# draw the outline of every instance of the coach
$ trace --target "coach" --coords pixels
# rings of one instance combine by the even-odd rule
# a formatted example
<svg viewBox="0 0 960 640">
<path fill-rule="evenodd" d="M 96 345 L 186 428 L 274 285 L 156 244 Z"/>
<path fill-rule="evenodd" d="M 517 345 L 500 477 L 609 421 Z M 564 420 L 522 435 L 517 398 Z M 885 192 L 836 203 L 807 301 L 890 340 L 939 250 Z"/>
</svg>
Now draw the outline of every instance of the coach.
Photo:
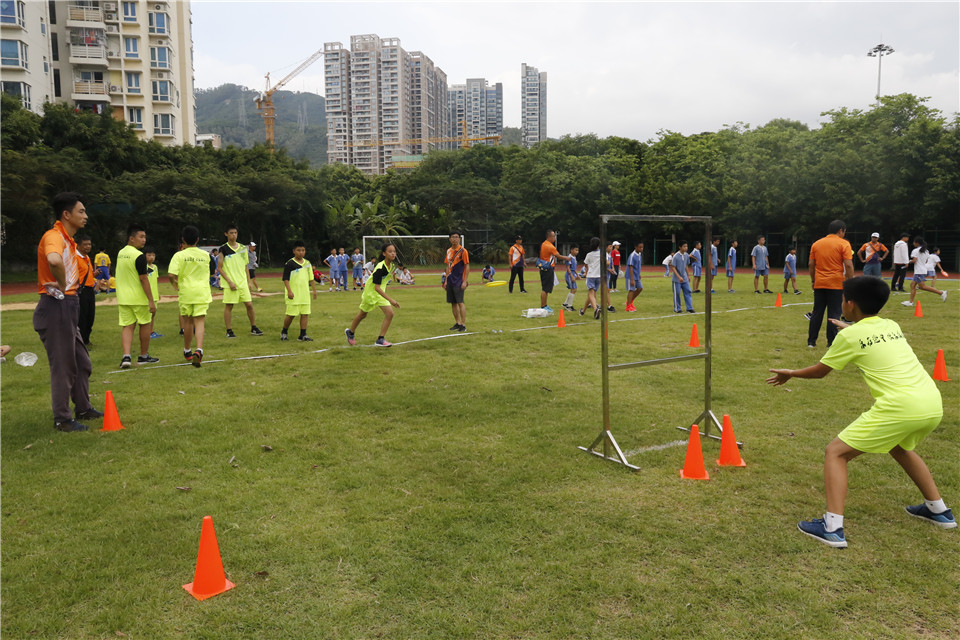
<svg viewBox="0 0 960 640">
<path fill-rule="evenodd" d="M 842 220 L 833 220 L 828 227 L 828 235 L 815 242 L 811 247 L 809 259 L 809 270 L 814 296 L 814 307 L 810 317 L 808 335 L 808 346 L 815 348 L 825 309 L 828 316 L 826 332 L 828 348 L 839 330 L 828 319 L 840 319 L 841 315 L 843 282 L 854 275 L 852 246 L 844 239 L 846 226 Z"/>
</svg>

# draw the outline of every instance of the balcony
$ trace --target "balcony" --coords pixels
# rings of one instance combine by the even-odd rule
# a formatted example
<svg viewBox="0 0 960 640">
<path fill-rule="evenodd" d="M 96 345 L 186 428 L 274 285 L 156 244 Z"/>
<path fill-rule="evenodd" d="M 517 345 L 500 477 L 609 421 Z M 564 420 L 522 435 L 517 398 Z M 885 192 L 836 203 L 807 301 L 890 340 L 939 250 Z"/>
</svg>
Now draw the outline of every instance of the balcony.
<svg viewBox="0 0 960 640">
<path fill-rule="evenodd" d="M 67 27 L 87 27 L 92 26 L 91 23 L 95 23 L 102 27 L 104 23 L 104 13 L 100 7 L 89 6 L 76 4 L 67 4 Z"/>
<path fill-rule="evenodd" d="M 106 47 L 101 45 L 84 45 L 70 44 L 69 61 L 71 64 L 100 65 L 105 66 L 108 64 Z"/>
<path fill-rule="evenodd" d="M 71 100 L 77 101 L 80 100 L 110 102 L 109 91 L 109 85 L 104 82 L 86 81 L 75 81 L 71 96 Z"/>
</svg>

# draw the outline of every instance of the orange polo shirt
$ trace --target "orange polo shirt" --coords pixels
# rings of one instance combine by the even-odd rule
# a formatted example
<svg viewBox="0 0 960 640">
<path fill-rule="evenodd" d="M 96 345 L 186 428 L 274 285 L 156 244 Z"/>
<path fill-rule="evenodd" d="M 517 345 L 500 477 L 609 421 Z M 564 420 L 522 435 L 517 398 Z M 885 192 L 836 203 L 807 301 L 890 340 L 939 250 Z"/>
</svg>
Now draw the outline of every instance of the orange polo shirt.
<svg viewBox="0 0 960 640">
<path fill-rule="evenodd" d="M 560 255 L 554 244 L 547 240 L 546 240 L 541 244 L 539 256 L 540 260 L 549 261 L 552 263 L 556 263 L 556 257 L 560 256 Z"/>
<path fill-rule="evenodd" d="M 511 254 L 512 258 L 510 265 L 512 268 L 515 264 L 523 259 L 525 251 L 522 245 L 514 243 L 516 244 L 512 246 Z"/>
<path fill-rule="evenodd" d="M 62 292 L 66 295 L 76 295 L 82 276 L 80 258 L 75 240 L 66 232 L 61 221 L 58 220 L 53 227 L 43 235 L 38 246 L 38 294 L 46 294 L 45 285 L 50 284 L 58 286 L 56 278 L 52 274 L 46 256 L 51 253 L 57 253 L 62 256 L 66 277 L 66 290 Z"/>
<path fill-rule="evenodd" d="M 852 260 L 853 255 L 852 248 L 849 242 L 835 234 L 830 234 L 817 241 L 811 246 L 810 259 L 815 261 L 814 289 L 821 289 L 842 290 L 844 279 L 844 260 Z"/>
</svg>

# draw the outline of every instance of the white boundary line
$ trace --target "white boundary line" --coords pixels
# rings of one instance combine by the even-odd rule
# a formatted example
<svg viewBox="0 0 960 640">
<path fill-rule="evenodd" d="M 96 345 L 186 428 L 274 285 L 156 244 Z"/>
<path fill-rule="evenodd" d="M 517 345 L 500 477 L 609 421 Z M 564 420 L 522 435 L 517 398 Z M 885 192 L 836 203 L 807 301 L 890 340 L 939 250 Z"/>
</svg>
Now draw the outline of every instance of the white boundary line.
<svg viewBox="0 0 960 640">
<path fill-rule="evenodd" d="M 625 452 L 624 453 L 625 456 L 631 456 L 642 453 L 653 451 L 657 451 L 688 444 L 688 441 L 684 440 L 678 440 L 658 445 L 653 445 Z"/>
</svg>

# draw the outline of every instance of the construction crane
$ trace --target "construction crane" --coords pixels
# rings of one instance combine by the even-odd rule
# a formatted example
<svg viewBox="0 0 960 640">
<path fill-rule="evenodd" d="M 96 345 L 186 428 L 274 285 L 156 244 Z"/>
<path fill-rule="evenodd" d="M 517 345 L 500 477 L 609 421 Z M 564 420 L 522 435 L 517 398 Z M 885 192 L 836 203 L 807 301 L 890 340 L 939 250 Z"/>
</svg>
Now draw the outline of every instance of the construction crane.
<svg viewBox="0 0 960 640">
<path fill-rule="evenodd" d="M 266 73 L 266 91 L 255 100 L 258 109 L 264 118 L 266 141 L 268 147 L 273 153 L 275 140 L 274 127 L 276 118 L 273 97 L 274 93 L 289 82 L 294 77 L 303 71 L 323 55 L 323 48 L 314 53 L 274 86 L 270 87 L 270 73 Z"/>
</svg>

